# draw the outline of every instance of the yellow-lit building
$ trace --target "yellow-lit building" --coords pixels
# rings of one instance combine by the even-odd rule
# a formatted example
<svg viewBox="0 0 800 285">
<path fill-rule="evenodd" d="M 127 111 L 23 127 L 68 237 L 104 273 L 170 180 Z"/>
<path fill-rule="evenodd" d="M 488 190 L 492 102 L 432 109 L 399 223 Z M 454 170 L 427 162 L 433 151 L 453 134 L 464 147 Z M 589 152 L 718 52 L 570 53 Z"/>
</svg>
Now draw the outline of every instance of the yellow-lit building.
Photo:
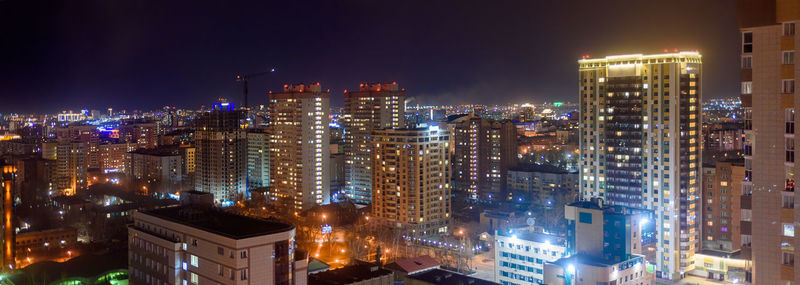
<svg viewBox="0 0 800 285">
<path fill-rule="evenodd" d="M 309 85 L 300 84 L 296 85 L 285 85 L 282 93 L 269 93 L 269 112 L 271 120 L 269 130 L 272 136 L 270 140 L 270 176 L 271 196 L 276 199 L 285 200 L 297 211 L 307 210 L 315 205 L 330 204 L 330 133 L 329 129 L 330 95 L 328 91 L 323 91 L 318 83 Z"/>
<path fill-rule="evenodd" d="M 648 55 L 638 54 L 611 56 L 593 59 L 586 58 L 579 61 L 580 131 L 580 190 L 583 199 L 600 198 L 607 204 L 653 210 L 657 239 L 653 261 L 657 263 L 656 276 L 668 279 L 679 279 L 682 274 L 694 267 L 693 256 L 699 242 L 696 222 L 701 172 L 701 107 L 702 57 L 697 51 Z"/>
<path fill-rule="evenodd" d="M 372 215 L 389 225 L 405 229 L 408 235 L 423 236 L 447 232 L 451 213 L 451 202 L 449 150 L 450 137 L 449 133 L 434 126 L 425 128 L 405 129 L 386 129 L 374 131 L 370 142 L 372 149 Z"/>
</svg>

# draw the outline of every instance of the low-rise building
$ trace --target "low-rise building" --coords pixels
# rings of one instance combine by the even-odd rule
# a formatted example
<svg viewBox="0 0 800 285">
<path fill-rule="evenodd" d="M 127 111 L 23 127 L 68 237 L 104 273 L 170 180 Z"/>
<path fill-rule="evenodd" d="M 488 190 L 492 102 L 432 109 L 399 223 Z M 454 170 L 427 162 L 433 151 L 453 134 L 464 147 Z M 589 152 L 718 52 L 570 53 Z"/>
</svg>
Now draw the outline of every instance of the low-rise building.
<svg viewBox="0 0 800 285">
<path fill-rule="evenodd" d="M 627 285 L 638 285 L 653 284 L 653 278 L 648 278 L 645 266 L 646 262 L 643 256 L 633 256 L 632 258 L 622 261 L 614 261 L 601 257 L 582 254 L 577 254 L 545 265 L 545 284 L 552 285 L 561 285 L 576 284 L 587 285 L 604 284 Z"/>
<path fill-rule="evenodd" d="M 584 201 L 573 203 L 565 207 L 565 217 L 568 222 L 568 231 L 567 238 L 569 246 L 569 256 L 555 261 L 550 261 L 544 267 L 544 284 L 558 285 L 591 284 L 639 285 L 644 284 L 652 284 L 654 280 L 647 272 L 648 263 L 642 254 L 642 227 L 648 223 L 650 213 L 646 211 L 618 206 L 603 207 L 596 201 Z"/>
<path fill-rule="evenodd" d="M 504 285 L 513 284 L 543 284 L 544 280 L 543 272 L 545 263 L 554 261 L 568 256 L 567 243 L 564 238 L 554 235 L 528 230 L 509 230 L 505 231 L 498 231 L 495 237 L 494 247 L 495 255 L 495 281 Z"/>
<path fill-rule="evenodd" d="M 131 284 L 305 284 L 307 273 L 307 256 L 301 252 L 296 252 L 294 241 L 295 227 L 290 224 L 247 217 L 226 212 L 213 208 L 213 198 L 202 199 L 209 194 L 195 191 L 182 192 L 184 205 L 134 213 L 134 224 L 129 226 L 129 271 Z"/>
</svg>

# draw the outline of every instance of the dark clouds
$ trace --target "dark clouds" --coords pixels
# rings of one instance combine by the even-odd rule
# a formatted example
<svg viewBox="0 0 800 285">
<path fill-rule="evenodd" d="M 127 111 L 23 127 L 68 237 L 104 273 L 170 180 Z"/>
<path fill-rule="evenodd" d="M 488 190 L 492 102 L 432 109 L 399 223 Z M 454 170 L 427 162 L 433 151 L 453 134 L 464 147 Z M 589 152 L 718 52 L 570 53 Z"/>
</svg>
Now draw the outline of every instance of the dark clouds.
<svg viewBox="0 0 800 285">
<path fill-rule="evenodd" d="M 321 82 L 341 102 L 341 92 L 366 81 L 397 81 L 422 103 L 492 103 L 564 100 L 576 100 L 576 60 L 586 53 L 594 56 L 638 52 L 659 52 L 665 49 L 699 50 L 704 56 L 705 66 L 704 97 L 737 96 L 737 30 L 735 22 L 735 2 L 726 0 L 635 1 L 631 0 L 587 1 L 302 1 L 50 1 L 0 0 L 0 111 L 56 111 L 68 108 L 156 108 L 167 104 L 193 108 L 224 96 L 239 101 L 241 88 L 232 80 L 235 73 L 261 71 L 273 65 L 279 67 L 274 76 L 251 81 L 251 102 L 265 102 L 264 90 L 277 90 L 286 82 Z"/>
</svg>

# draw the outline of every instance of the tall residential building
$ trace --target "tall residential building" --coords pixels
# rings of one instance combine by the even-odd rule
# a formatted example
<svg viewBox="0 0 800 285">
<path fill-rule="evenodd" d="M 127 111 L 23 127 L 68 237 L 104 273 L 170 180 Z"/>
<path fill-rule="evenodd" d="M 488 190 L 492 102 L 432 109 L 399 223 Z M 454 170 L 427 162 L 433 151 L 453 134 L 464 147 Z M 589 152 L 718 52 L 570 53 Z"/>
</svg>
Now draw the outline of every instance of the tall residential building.
<svg viewBox="0 0 800 285">
<path fill-rule="evenodd" d="M 449 149 L 450 135 L 436 126 L 431 126 L 426 128 L 404 129 L 386 129 L 374 131 L 371 138 L 372 190 L 372 215 L 389 225 L 405 229 L 409 235 L 422 236 L 446 232 L 451 215 L 451 205 Z"/>
<path fill-rule="evenodd" d="M 257 188 L 265 187 L 269 186 L 270 179 L 269 176 L 270 169 L 269 152 L 269 135 L 264 130 L 258 129 L 252 129 L 247 131 L 247 143 L 248 147 L 247 160 L 247 171 L 248 191 Z"/>
<path fill-rule="evenodd" d="M 100 163 L 100 169 L 109 172 L 114 172 L 116 171 L 125 172 L 125 154 L 136 149 L 136 145 L 131 143 L 124 142 L 122 143 L 106 143 L 100 144 L 98 148 Z"/>
<path fill-rule="evenodd" d="M 800 37 L 796 32 L 796 25 L 800 18 L 800 3 L 795 0 L 739 0 L 739 14 L 741 67 L 742 105 L 745 111 L 745 175 L 742 192 L 745 195 L 752 193 L 751 199 L 752 253 L 754 284 L 792 284 L 800 281 L 800 262 L 795 262 L 800 246 L 795 230 L 800 220 L 800 207 L 795 207 L 795 202 L 798 198 L 795 181 L 800 165 L 795 163 L 795 136 L 798 120 L 794 114 L 800 106 L 800 94 L 795 87 L 799 74 L 796 70 L 800 57 L 795 57 L 795 51 L 800 45 Z"/>
<path fill-rule="evenodd" d="M 121 140 L 135 144 L 139 148 L 152 148 L 157 146 L 158 144 L 159 127 L 158 122 L 145 120 L 125 120 L 127 121 L 122 121 L 119 127 L 119 137 Z"/>
<path fill-rule="evenodd" d="M 212 197 L 205 198 L 197 191 L 181 192 L 182 206 L 134 212 L 133 223 L 128 228 L 128 258 L 130 280 L 132 284 L 252 284 L 279 285 L 306 284 L 307 258 L 304 253 L 297 250 L 294 242 L 295 230 L 294 225 L 237 215 L 212 208 Z M 187 202 L 185 196 L 199 196 L 191 199 L 204 202 Z"/>
<path fill-rule="evenodd" d="M 516 164 L 517 156 L 517 147 L 516 128 L 512 121 L 497 121 L 479 117 L 473 114 L 466 118 L 462 118 L 454 127 L 453 132 L 454 152 L 453 163 L 454 188 L 458 191 L 467 192 L 470 199 L 493 200 L 502 199 L 502 193 L 506 186 L 508 169 Z"/>
<path fill-rule="evenodd" d="M 81 142 L 85 144 L 86 158 L 84 162 L 86 168 L 100 168 L 100 161 L 98 149 L 99 143 L 99 133 L 97 126 L 91 125 L 74 124 L 56 128 L 56 136 L 59 143 Z"/>
<path fill-rule="evenodd" d="M 744 159 L 721 160 L 714 163 L 704 163 L 703 169 L 702 206 L 699 215 L 702 219 L 699 224 L 701 249 L 695 255 L 696 267 L 692 275 L 701 276 L 735 283 L 751 281 L 752 266 L 750 261 L 751 253 L 749 247 L 751 243 L 749 217 L 750 210 L 748 206 L 749 195 L 741 195 L 742 183 L 744 179 Z"/>
<path fill-rule="evenodd" d="M 2 253 L 2 267 L 0 271 L 5 272 L 10 272 L 16 269 L 15 252 L 14 248 L 16 235 L 14 221 L 14 201 L 13 188 L 16 172 L 16 167 L 9 163 L 3 162 L 2 165 L 2 179 L 3 193 L 2 200 L 2 211 L 3 215 L 2 222 L 2 249 L 0 249 L 0 253 Z"/>
<path fill-rule="evenodd" d="M 519 165 L 509 169 L 507 177 L 507 196 L 506 200 L 513 201 L 522 201 L 536 205 L 544 205 L 559 209 L 563 208 L 565 205 L 554 206 L 553 204 L 561 197 L 568 198 L 563 202 L 568 203 L 574 202 L 578 192 L 578 173 L 574 172 L 569 172 L 553 166 L 545 165 Z"/>
<path fill-rule="evenodd" d="M 53 182 L 56 180 L 56 161 L 42 158 L 35 154 L 30 155 L 16 156 L 10 158 L 16 168 L 14 196 L 20 199 L 15 206 L 29 208 L 38 207 L 42 207 L 49 204 L 52 198 L 55 194 L 55 186 Z"/>
<path fill-rule="evenodd" d="M 361 84 L 358 91 L 345 92 L 344 111 L 345 144 L 345 190 L 348 198 L 359 204 L 369 204 L 372 197 L 370 151 L 369 140 L 373 130 L 388 128 L 398 128 L 404 126 L 405 100 L 405 91 L 400 89 L 397 82 L 389 83 Z"/>
<path fill-rule="evenodd" d="M 701 249 L 730 252 L 742 249 L 741 230 L 741 184 L 744 179 L 744 159 L 735 160 L 719 161 L 714 164 L 705 164 L 703 168 L 702 216 L 701 225 Z"/>
<path fill-rule="evenodd" d="M 405 91 L 400 89 L 396 82 L 390 83 L 360 84 L 358 91 L 345 92 L 344 101 L 345 155 L 345 190 L 348 198 L 359 204 L 369 204 L 372 200 L 372 182 L 369 140 L 373 130 L 388 128 L 398 128 L 404 126 L 405 116 Z"/>
<path fill-rule="evenodd" d="M 648 55 L 634 54 L 579 60 L 580 115 L 581 195 L 583 199 L 598 198 L 611 205 L 648 209 L 655 212 L 657 237 L 656 256 L 656 276 L 668 279 L 678 279 L 682 273 L 694 269 L 693 258 L 698 242 L 696 219 L 701 179 L 701 101 L 702 57 L 696 51 Z"/>
<path fill-rule="evenodd" d="M 126 154 L 126 165 L 127 175 L 132 187 L 137 191 L 149 195 L 156 193 L 164 194 L 178 192 L 183 190 L 183 158 L 181 154 L 182 149 L 178 148 L 161 147 L 151 149 L 141 148 Z"/>
<path fill-rule="evenodd" d="M 195 189 L 199 191 L 213 193 L 215 201 L 223 205 L 228 205 L 235 201 L 246 198 L 247 142 L 246 131 L 240 126 L 245 115 L 243 111 L 235 109 L 233 103 L 215 103 L 211 111 L 201 114 L 198 119 L 198 124 L 194 139 L 196 146 L 196 162 Z"/>
<path fill-rule="evenodd" d="M 78 189 L 82 189 L 86 187 L 88 183 L 88 168 L 87 161 L 89 158 L 89 143 L 81 142 L 59 142 L 56 146 L 56 173 L 55 188 L 57 191 L 56 195 L 72 195 L 76 194 Z"/>
<path fill-rule="evenodd" d="M 270 180 L 271 192 L 279 199 L 284 199 L 297 211 L 305 210 L 317 205 L 330 204 L 330 193 L 329 189 L 330 177 L 330 133 L 329 129 L 330 95 L 328 91 L 323 91 L 318 83 L 310 85 L 284 85 L 283 93 L 269 93 L 269 113 L 271 120 L 268 128 L 272 136 L 270 140 Z"/>
</svg>

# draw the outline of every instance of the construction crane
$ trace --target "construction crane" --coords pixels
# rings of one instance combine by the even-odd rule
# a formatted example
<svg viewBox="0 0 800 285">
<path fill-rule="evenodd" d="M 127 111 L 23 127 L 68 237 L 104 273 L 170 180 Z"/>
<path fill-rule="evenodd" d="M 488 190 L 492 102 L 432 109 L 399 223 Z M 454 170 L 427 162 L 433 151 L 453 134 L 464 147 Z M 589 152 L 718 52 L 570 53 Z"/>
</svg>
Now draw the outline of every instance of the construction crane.
<svg viewBox="0 0 800 285">
<path fill-rule="evenodd" d="M 275 72 L 275 68 L 272 68 L 268 71 L 266 71 L 253 73 L 241 75 L 236 75 L 235 80 L 236 78 L 236 82 L 242 82 L 243 84 L 243 89 L 244 103 L 243 108 L 247 109 L 249 108 L 248 103 L 248 79 L 250 78 L 262 76 Z"/>
</svg>

